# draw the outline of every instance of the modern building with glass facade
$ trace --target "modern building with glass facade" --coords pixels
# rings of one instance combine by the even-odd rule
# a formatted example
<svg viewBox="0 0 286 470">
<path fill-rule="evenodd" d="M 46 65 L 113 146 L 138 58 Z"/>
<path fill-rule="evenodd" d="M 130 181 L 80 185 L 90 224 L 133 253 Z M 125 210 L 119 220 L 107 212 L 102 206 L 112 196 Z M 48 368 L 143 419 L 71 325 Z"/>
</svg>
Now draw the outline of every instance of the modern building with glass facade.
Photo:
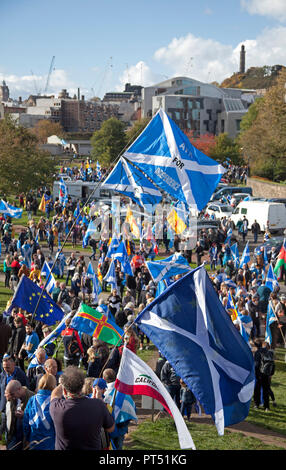
<svg viewBox="0 0 286 470">
<path fill-rule="evenodd" d="M 220 88 L 214 85 L 201 82 L 185 77 L 176 77 L 152 86 L 143 88 L 142 93 L 142 117 L 153 116 L 161 107 L 170 116 L 183 131 L 188 132 L 193 131 L 194 138 L 207 133 L 217 135 L 222 132 L 228 133 L 230 137 L 235 137 L 239 132 L 241 119 L 247 111 L 249 106 L 256 98 L 256 94 L 255 90 L 247 90 Z"/>
</svg>

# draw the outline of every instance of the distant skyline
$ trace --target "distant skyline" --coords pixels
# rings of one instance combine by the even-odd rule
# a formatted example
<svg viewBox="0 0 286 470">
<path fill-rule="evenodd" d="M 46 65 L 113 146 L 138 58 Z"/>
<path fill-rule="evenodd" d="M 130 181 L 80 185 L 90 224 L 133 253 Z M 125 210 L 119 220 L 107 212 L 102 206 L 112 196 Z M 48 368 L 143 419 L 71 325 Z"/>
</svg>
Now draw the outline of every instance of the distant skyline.
<svg viewBox="0 0 286 470">
<path fill-rule="evenodd" d="M 48 73 L 53 56 L 55 56 L 54 67 L 51 75 L 47 94 L 57 94 L 65 87 L 72 97 L 78 90 L 88 99 L 94 96 L 102 97 L 108 91 L 123 91 L 125 83 L 129 82 L 134 85 L 148 86 L 178 75 L 189 77 L 206 82 L 221 81 L 239 70 L 239 57 L 241 45 L 246 45 L 246 67 L 281 64 L 286 66 L 286 0 L 204 0 L 200 2 L 189 0 L 178 0 L 174 3 L 169 0 L 145 0 L 139 3 L 129 0 L 118 1 L 112 0 L 82 0 L 78 3 L 73 0 L 0 0 L 0 16 L 1 20 L 0 37 L 1 44 L 0 67 L 0 81 L 5 80 L 10 90 L 10 96 L 16 100 L 20 95 L 23 99 L 45 89 Z"/>
</svg>

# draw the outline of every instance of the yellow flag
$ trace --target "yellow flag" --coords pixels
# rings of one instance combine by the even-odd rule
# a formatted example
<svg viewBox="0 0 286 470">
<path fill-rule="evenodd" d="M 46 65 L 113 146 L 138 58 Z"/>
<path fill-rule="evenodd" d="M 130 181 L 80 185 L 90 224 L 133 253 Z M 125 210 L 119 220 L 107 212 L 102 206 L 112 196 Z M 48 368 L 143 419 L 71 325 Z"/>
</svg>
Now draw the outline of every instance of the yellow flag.
<svg viewBox="0 0 286 470">
<path fill-rule="evenodd" d="M 46 208 L 46 204 L 45 195 L 43 194 L 40 204 L 38 209 L 43 212 L 45 212 Z"/>
<path fill-rule="evenodd" d="M 172 209 L 167 218 L 167 220 L 169 224 L 176 234 L 180 234 L 183 233 L 186 228 L 186 226 L 183 220 L 180 218 L 175 210 L 176 209 Z"/>
<path fill-rule="evenodd" d="M 131 232 L 136 238 L 140 238 L 140 231 L 135 219 L 131 210 L 130 207 L 128 207 L 126 215 L 126 222 L 129 223 Z"/>
</svg>

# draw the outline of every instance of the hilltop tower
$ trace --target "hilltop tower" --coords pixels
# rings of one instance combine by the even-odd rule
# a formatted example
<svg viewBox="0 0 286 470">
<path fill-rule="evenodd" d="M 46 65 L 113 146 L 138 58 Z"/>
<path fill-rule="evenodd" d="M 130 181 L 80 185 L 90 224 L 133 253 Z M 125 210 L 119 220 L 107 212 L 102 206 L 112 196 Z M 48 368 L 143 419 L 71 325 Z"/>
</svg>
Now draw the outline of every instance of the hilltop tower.
<svg viewBox="0 0 286 470">
<path fill-rule="evenodd" d="M 245 73 L 245 58 L 246 54 L 245 47 L 244 45 L 241 46 L 240 57 L 240 68 L 239 72 L 243 74 Z"/>
</svg>

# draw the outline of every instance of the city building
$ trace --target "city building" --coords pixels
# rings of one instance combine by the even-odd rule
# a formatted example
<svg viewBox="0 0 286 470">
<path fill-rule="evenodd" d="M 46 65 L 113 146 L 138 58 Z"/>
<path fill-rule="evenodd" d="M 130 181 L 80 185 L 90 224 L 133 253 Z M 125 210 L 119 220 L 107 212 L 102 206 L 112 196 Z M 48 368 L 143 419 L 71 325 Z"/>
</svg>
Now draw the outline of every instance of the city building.
<svg viewBox="0 0 286 470">
<path fill-rule="evenodd" d="M 222 132 L 227 132 L 230 137 L 235 137 L 239 132 L 241 119 L 247 111 L 250 105 L 255 99 L 257 95 L 255 90 L 248 90 L 221 88 L 211 84 L 201 82 L 197 80 L 186 77 L 174 77 L 152 86 L 143 88 L 141 109 L 142 117 L 152 117 L 161 107 L 170 116 L 183 131 L 188 132 L 192 132 L 194 137 L 209 133 L 216 135 Z"/>
</svg>

